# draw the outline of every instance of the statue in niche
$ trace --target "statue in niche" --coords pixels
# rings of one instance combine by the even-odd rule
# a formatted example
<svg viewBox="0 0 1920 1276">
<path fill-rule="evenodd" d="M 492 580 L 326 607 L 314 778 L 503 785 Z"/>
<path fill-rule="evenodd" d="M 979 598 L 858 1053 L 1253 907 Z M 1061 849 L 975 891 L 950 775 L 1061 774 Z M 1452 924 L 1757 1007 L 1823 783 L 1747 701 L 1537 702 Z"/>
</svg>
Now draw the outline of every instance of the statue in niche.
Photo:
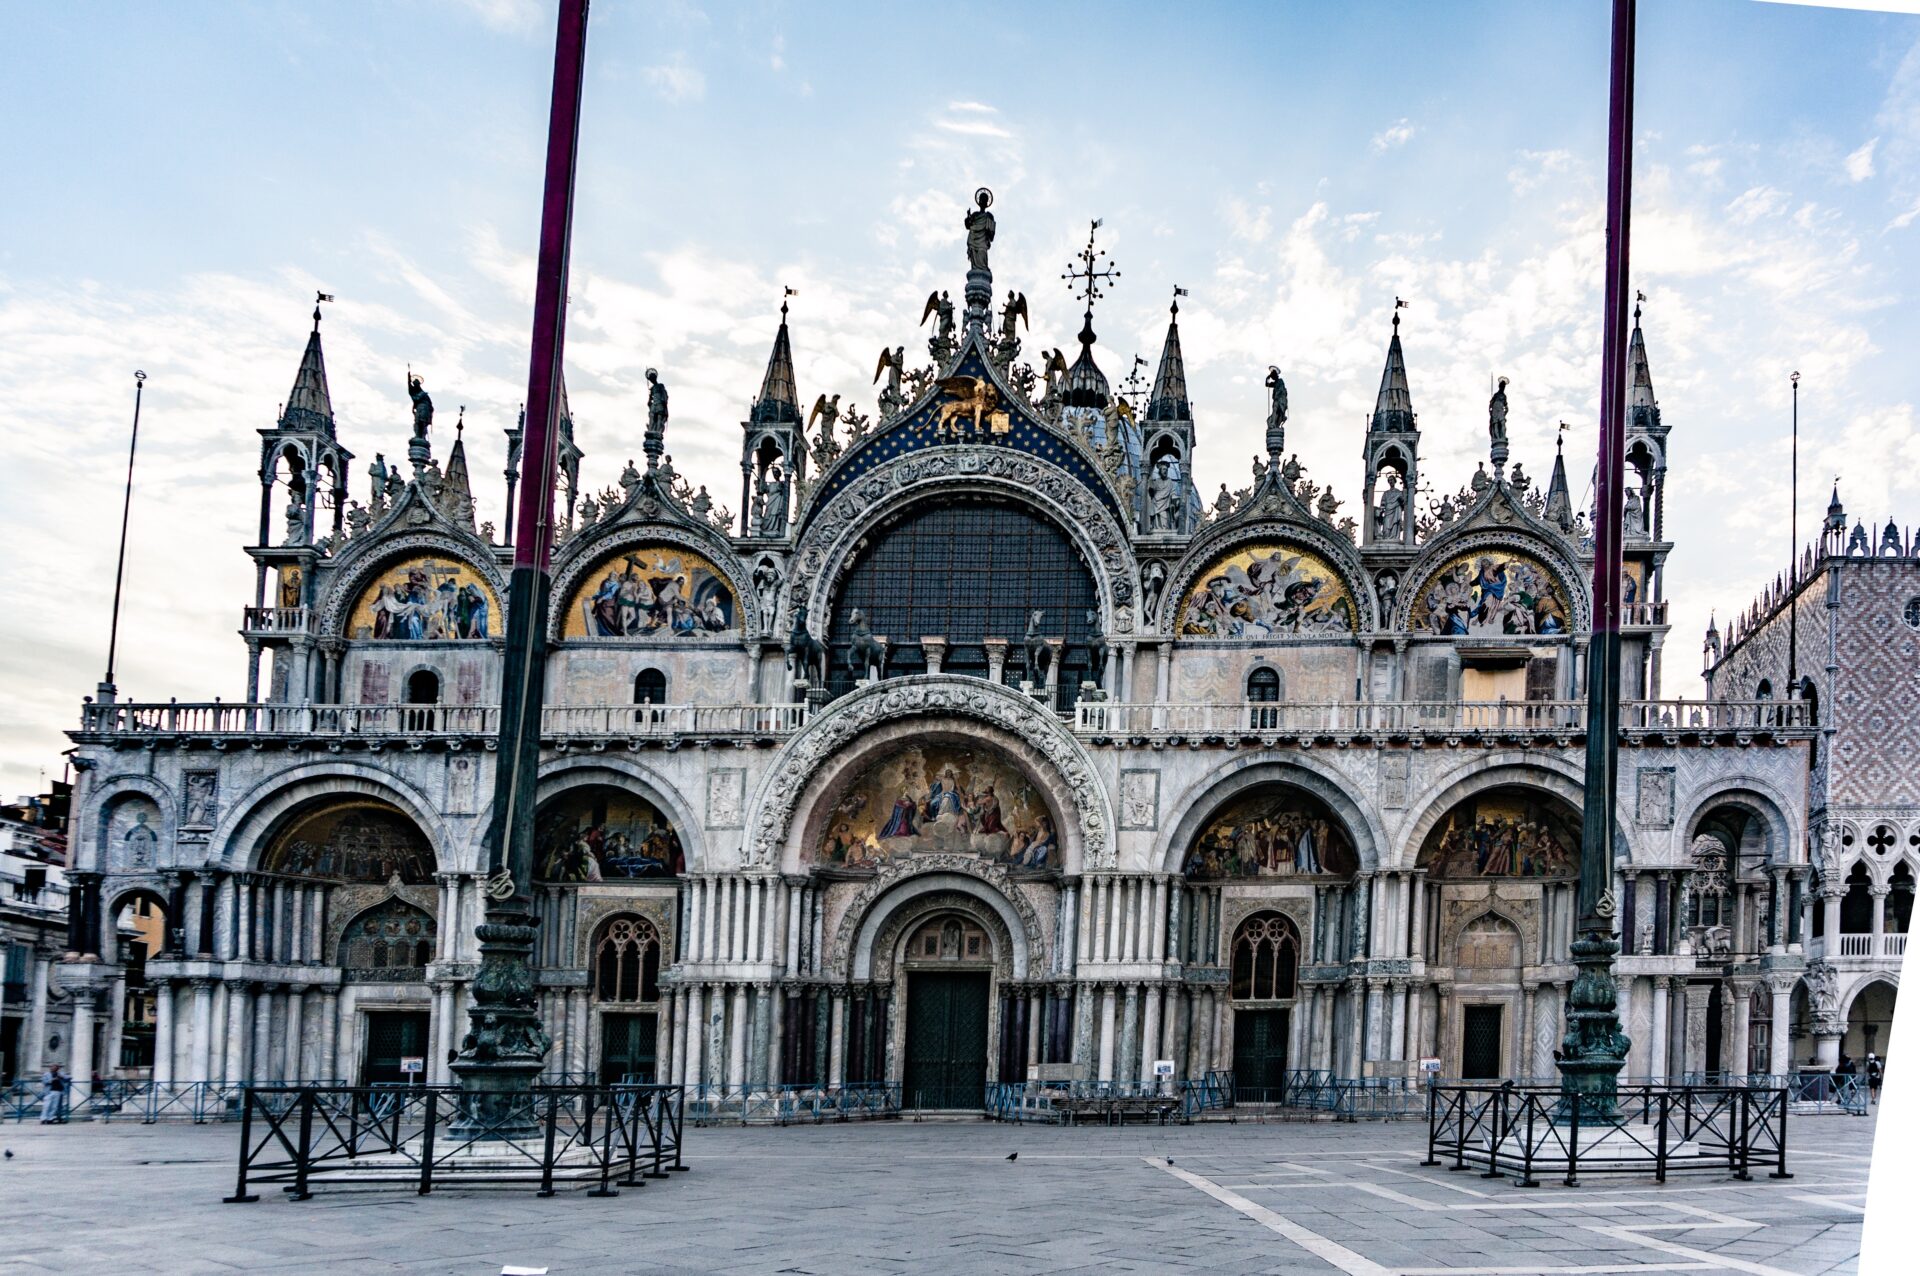
<svg viewBox="0 0 1920 1276">
<path fill-rule="evenodd" d="M 648 368 L 644 374 L 649 385 L 648 398 L 648 421 L 644 437 L 643 450 L 651 457 L 659 455 L 664 447 L 664 437 L 669 417 L 668 392 L 656 369 Z"/>
<path fill-rule="evenodd" d="M 771 627 L 775 616 L 782 575 L 774 559 L 770 557 L 763 557 L 755 568 L 752 578 L 764 627 Z"/>
<path fill-rule="evenodd" d="M 976 206 L 968 211 L 964 218 L 967 240 L 967 251 L 970 271 L 989 271 L 989 254 L 996 232 L 995 220 L 989 209 L 993 199 L 991 191 L 983 187 L 975 192 L 974 198 Z"/>
<path fill-rule="evenodd" d="M 788 522 L 789 492 L 786 476 L 778 460 L 768 464 L 761 474 L 756 495 L 756 505 L 759 512 L 757 535 L 764 537 L 784 536 Z"/>
<path fill-rule="evenodd" d="M 1166 585 L 1167 573 L 1165 565 L 1157 560 L 1150 560 L 1141 566 L 1142 614 L 1150 624 L 1157 615 L 1161 598 Z"/>
<path fill-rule="evenodd" d="M 1406 511 L 1406 492 L 1399 485 L 1399 477 L 1397 471 L 1387 470 L 1387 488 L 1378 499 L 1374 513 L 1376 539 L 1396 541 L 1403 539 Z"/>
<path fill-rule="evenodd" d="M 1506 393 L 1506 388 L 1510 383 L 1507 377 L 1499 377 L 1497 388 L 1489 402 L 1489 427 L 1490 443 L 1496 448 L 1503 447 L 1507 442 L 1508 399 Z"/>
<path fill-rule="evenodd" d="M 1288 417 L 1288 394 L 1284 380 L 1277 366 L 1270 366 L 1264 383 L 1271 391 L 1271 402 L 1268 425 L 1272 427 L 1284 425 Z"/>
<path fill-rule="evenodd" d="M 1162 457 L 1155 465 L 1147 485 L 1149 532 L 1177 532 L 1181 530 L 1180 507 L 1181 484 L 1176 463 L 1169 457 Z"/>
<path fill-rule="evenodd" d="M 1629 487 L 1623 494 L 1622 511 L 1624 535 L 1631 538 L 1639 538 L 1645 536 L 1645 519 L 1644 506 L 1638 493 Z"/>
<path fill-rule="evenodd" d="M 296 492 L 290 499 L 285 512 L 286 533 L 284 544 L 291 546 L 304 545 L 308 539 L 305 524 L 306 506 L 301 496 Z"/>
<path fill-rule="evenodd" d="M 427 438 L 434 412 L 432 400 L 426 391 L 419 376 L 410 373 L 407 381 L 408 393 L 413 405 L 413 416 L 414 438 L 423 440 Z"/>
<path fill-rule="evenodd" d="M 1376 579 L 1376 586 L 1382 618 L 1390 624 L 1399 585 L 1397 577 L 1392 571 L 1382 571 Z"/>
</svg>

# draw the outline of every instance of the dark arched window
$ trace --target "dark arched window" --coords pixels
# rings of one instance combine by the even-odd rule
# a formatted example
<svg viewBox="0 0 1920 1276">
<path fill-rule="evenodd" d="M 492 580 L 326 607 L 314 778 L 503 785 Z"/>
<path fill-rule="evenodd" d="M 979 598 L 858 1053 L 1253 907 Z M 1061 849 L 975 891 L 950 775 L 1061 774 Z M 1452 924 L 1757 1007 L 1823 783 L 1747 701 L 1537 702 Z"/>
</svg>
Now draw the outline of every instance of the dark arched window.
<svg viewBox="0 0 1920 1276">
<path fill-rule="evenodd" d="M 1771 681 L 1763 678 L 1758 682 L 1755 692 L 1755 700 L 1768 701 L 1773 700 L 1773 691 Z"/>
<path fill-rule="evenodd" d="M 643 918 L 623 915 L 609 920 L 602 929 L 594 951 L 594 996 L 602 1002 L 651 1002 L 659 999 L 660 943 L 658 933 L 652 924 Z"/>
<path fill-rule="evenodd" d="M 921 637 L 944 637 L 948 643 L 942 671 L 985 677 L 990 673 L 986 638 L 1008 641 L 1002 680 L 1014 684 L 1026 677 L 1024 640 L 1032 612 L 1040 611 L 1040 635 L 1065 640 L 1057 676 L 1060 707 L 1074 704 L 1081 681 L 1092 680 L 1087 614 L 1099 603 L 1093 576 L 1065 531 L 1024 505 L 962 495 L 908 508 L 871 530 L 831 607 L 829 688 L 836 696 L 851 689 L 855 680 L 847 664 L 853 610 L 860 610 L 874 635 L 888 639 L 888 675 L 925 672 Z"/>
<path fill-rule="evenodd" d="M 1872 929 L 1872 901 L 1870 877 L 1864 865 L 1856 862 L 1845 880 L 1847 889 L 1842 898 L 1840 910 L 1841 930 L 1843 934 L 1869 934 Z"/>
<path fill-rule="evenodd" d="M 1293 923 L 1281 913 L 1267 911 L 1254 914 L 1241 924 L 1234 936 L 1231 967 L 1231 994 L 1234 1000 L 1282 1000 L 1294 997 L 1300 939 Z"/>
<path fill-rule="evenodd" d="M 415 671 L 408 676 L 406 684 L 407 702 L 413 705 L 434 705 L 440 702 L 440 678 L 433 670 L 422 669 Z"/>
<path fill-rule="evenodd" d="M 1277 730 L 1279 723 L 1279 712 L 1277 708 L 1263 708 L 1259 706 L 1277 704 L 1281 695 L 1281 683 L 1278 671 L 1267 666 L 1253 671 L 1246 682 L 1247 698 L 1250 703 L 1250 728 L 1257 730 Z"/>
<path fill-rule="evenodd" d="M 1905 934 L 1908 930 L 1912 913 L 1915 891 L 1915 878 L 1909 866 L 1903 862 L 1896 867 L 1890 879 L 1890 891 L 1885 904 L 1885 932 L 1891 934 Z"/>
<path fill-rule="evenodd" d="M 645 669 L 636 676 L 634 687 L 634 704 L 658 705 L 666 703 L 667 681 L 664 673 L 656 669 Z"/>
</svg>

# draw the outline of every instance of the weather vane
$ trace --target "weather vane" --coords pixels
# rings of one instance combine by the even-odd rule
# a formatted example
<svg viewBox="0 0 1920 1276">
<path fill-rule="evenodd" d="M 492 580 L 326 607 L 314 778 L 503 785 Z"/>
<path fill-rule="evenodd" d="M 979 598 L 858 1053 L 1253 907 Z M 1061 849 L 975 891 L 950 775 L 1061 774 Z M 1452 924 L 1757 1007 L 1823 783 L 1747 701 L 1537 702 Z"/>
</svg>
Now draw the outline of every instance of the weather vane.
<svg viewBox="0 0 1920 1276">
<path fill-rule="evenodd" d="M 1137 417 L 1141 413 L 1142 403 L 1149 389 L 1148 383 L 1141 375 L 1141 370 L 1149 366 L 1146 360 L 1136 353 L 1133 360 L 1133 365 L 1120 391 L 1121 396 L 1131 404 Z"/>
<path fill-rule="evenodd" d="M 1104 250 L 1096 250 L 1093 234 L 1103 225 L 1102 219 L 1094 219 L 1091 223 L 1087 245 L 1078 256 L 1081 266 L 1078 270 L 1071 267 L 1061 277 L 1069 283 L 1069 289 L 1091 309 L 1092 303 L 1105 295 L 1101 288 L 1102 283 L 1109 284 L 1120 277 L 1120 272 L 1112 267 L 1110 258 L 1107 266 L 1099 267 L 1100 259 L 1107 256 Z"/>
</svg>

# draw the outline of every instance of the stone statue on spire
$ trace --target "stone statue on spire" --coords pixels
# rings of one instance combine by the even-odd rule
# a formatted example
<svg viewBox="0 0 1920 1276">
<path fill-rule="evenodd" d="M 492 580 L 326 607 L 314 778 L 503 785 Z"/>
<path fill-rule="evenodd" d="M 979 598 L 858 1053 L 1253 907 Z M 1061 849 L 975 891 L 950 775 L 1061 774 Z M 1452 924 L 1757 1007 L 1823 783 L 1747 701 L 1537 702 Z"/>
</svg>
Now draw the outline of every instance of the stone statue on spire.
<svg viewBox="0 0 1920 1276">
<path fill-rule="evenodd" d="M 432 422 L 434 411 L 432 400 L 425 390 L 420 377 L 409 372 L 407 383 L 409 396 L 413 406 L 413 415 L 414 437 L 421 440 L 426 440 Z"/>
<path fill-rule="evenodd" d="M 967 251 L 970 270 L 989 271 L 989 254 L 996 232 L 995 218 L 989 210 L 993 199 L 992 192 L 983 186 L 976 191 L 974 197 L 976 207 L 969 210 L 963 219 L 967 235 Z"/>
<path fill-rule="evenodd" d="M 648 460 L 649 471 L 656 470 L 664 448 L 664 438 L 669 416 L 667 389 L 654 368 L 647 368 L 645 377 L 649 385 L 648 398 L 648 420 L 644 436 L 643 449 Z"/>
<path fill-rule="evenodd" d="M 1270 366 L 1269 371 L 1264 383 L 1271 390 L 1271 403 L 1268 423 L 1270 427 L 1284 425 L 1288 418 L 1288 392 L 1282 375 L 1277 366 Z"/>
<path fill-rule="evenodd" d="M 1510 380 L 1505 377 L 1499 377 L 1497 387 L 1489 403 L 1489 428 L 1490 442 L 1497 448 L 1507 443 L 1507 421 L 1509 408 L 1506 390 Z"/>
</svg>

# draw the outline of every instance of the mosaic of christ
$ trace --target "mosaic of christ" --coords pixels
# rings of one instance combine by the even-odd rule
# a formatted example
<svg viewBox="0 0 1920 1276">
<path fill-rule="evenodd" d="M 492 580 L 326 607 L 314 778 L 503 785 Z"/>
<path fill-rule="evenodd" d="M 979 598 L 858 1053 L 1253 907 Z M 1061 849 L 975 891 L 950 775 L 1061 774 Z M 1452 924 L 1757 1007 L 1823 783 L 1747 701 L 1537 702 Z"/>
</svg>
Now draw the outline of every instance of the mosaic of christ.
<svg viewBox="0 0 1920 1276">
<path fill-rule="evenodd" d="M 969 854 L 1022 869 L 1058 870 L 1061 856 L 1058 825 L 1045 799 L 1018 769 L 991 752 L 963 746 L 929 745 L 902 748 L 862 772 L 835 801 L 814 852 L 816 863 L 854 868 L 872 867 L 904 856 L 940 852 Z"/>
<path fill-rule="evenodd" d="M 1316 555 L 1284 545 L 1263 545 L 1231 553 L 1203 572 L 1182 603 L 1177 620 L 1180 635 L 1222 638 L 1258 638 L 1281 634 L 1354 631 L 1358 626 L 1353 601 L 1335 569 Z"/>
<path fill-rule="evenodd" d="M 1357 864 L 1354 848 L 1338 818 L 1319 799 L 1294 788 L 1267 788 L 1234 799 L 1205 825 L 1188 852 L 1182 871 L 1191 880 L 1205 881 L 1307 874 L 1352 875 Z"/>
<path fill-rule="evenodd" d="M 1528 791 L 1507 789 L 1480 795 L 1456 806 L 1428 836 L 1419 858 L 1434 879 L 1485 877 L 1557 877 L 1577 874 L 1581 832 L 1571 815 L 1561 807 L 1542 801 Z"/>
</svg>

